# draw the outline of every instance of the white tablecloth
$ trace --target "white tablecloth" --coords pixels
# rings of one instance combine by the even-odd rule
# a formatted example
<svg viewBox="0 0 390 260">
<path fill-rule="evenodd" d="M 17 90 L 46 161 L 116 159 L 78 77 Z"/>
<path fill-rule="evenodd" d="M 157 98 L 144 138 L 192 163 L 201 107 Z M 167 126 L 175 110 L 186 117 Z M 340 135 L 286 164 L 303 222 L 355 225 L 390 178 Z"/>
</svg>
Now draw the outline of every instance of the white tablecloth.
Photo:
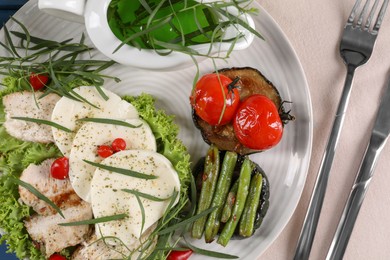
<svg viewBox="0 0 390 260">
<path fill-rule="evenodd" d="M 276 0 L 263 0 L 259 2 L 280 26 L 290 40 L 298 55 L 305 71 L 308 81 L 313 105 L 314 119 L 314 137 L 312 157 L 306 184 L 299 204 L 293 216 L 281 234 L 259 259 L 266 260 L 292 259 L 317 175 L 319 167 L 327 141 L 344 82 L 346 70 L 339 53 L 339 43 L 343 28 L 355 0 L 333 0 L 329 1 L 311 0 L 294 1 Z M 390 73 L 390 7 L 388 11 L 379 34 L 373 54 L 368 63 L 357 69 L 349 105 L 329 181 L 327 191 L 310 258 L 316 260 L 325 258 L 346 200 L 368 141 L 382 92 L 387 85 Z M 390 145 L 386 145 L 377 165 L 376 170 L 350 239 L 344 259 L 358 260 L 375 259 L 390 259 L 389 237 L 390 233 L 390 174 Z"/>
</svg>

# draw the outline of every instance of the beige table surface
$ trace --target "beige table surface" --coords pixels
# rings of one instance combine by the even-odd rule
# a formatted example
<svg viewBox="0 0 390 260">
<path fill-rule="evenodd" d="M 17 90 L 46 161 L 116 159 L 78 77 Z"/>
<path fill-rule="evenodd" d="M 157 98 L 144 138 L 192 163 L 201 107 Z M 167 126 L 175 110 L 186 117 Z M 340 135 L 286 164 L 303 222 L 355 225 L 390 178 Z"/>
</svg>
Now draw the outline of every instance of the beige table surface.
<svg viewBox="0 0 390 260">
<path fill-rule="evenodd" d="M 355 0 L 331 0 L 327 1 L 313 0 L 261 0 L 260 3 L 282 28 L 298 55 L 306 74 L 313 104 L 314 124 L 314 135 L 312 156 L 306 184 L 296 211 L 281 234 L 259 259 L 266 260 L 292 259 L 321 161 L 343 86 L 346 70 L 338 52 L 339 42 L 343 27 Z M 366 147 L 382 92 L 390 75 L 390 7 L 378 37 L 374 53 L 367 64 L 357 69 L 349 105 L 329 181 L 325 199 L 310 257 L 315 260 L 325 258 L 347 197 Z M 390 145 L 386 145 L 376 167 L 374 176 L 367 193 L 346 251 L 344 259 L 363 260 L 370 259 L 390 259 L 390 155 Z"/>
</svg>

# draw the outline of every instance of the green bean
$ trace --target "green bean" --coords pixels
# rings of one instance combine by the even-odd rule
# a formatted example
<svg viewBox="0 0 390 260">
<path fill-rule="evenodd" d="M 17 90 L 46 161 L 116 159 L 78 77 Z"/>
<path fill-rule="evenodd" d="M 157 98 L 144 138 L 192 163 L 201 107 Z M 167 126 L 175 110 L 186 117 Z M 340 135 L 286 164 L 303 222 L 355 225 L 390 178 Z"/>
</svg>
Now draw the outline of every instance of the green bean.
<svg viewBox="0 0 390 260">
<path fill-rule="evenodd" d="M 224 158 L 219 176 L 215 193 L 212 202 L 211 207 L 217 207 L 209 216 L 206 223 L 205 230 L 205 241 L 210 244 L 213 241 L 219 230 L 220 224 L 220 220 L 224 204 L 226 200 L 227 195 L 229 191 L 234 170 L 237 160 L 237 153 L 233 152 L 226 152 Z"/>
<path fill-rule="evenodd" d="M 260 173 L 256 173 L 251 180 L 248 198 L 245 204 L 244 210 L 240 220 L 239 232 L 240 236 L 247 237 L 251 236 L 254 231 L 254 223 L 256 218 L 257 212 L 258 207 L 260 203 L 260 198 L 262 187 L 262 176 Z"/>
<path fill-rule="evenodd" d="M 238 188 L 238 180 L 236 180 L 229 192 L 224 206 L 223 209 L 221 218 L 221 222 L 225 223 L 227 222 L 231 215 L 235 200 L 236 200 L 236 196 Z"/>
<path fill-rule="evenodd" d="M 239 221 L 245 205 L 246 200 L 248 195 L 251 177 L 251 174 L 254 168 L 254 164 L 248 159 L 250 158 L 245 158 L 240 171 L 239 181 L 237 195 L 236 199 L 231 216 L 225 225 L 217 241 L 217 242 L 223 246 L 226 246 L 232 236 L 233 235 Z"/>
<path fill-rule="evenodd" d="M 220 164 L 219 149 L 213 145 L 208 150 L 205 162 L 202 185 L 200 196 L 198 201 L 197 214 L 199 214 L 204 211 L 210 208 L 210 207 L 215 190 L 218 177 L 219 173 Z M 207 218 L 207 215 L 198 219 L 193 223 L 192 232 L 192 237 L 197 238 L 201 238 Z"/>
</svg>

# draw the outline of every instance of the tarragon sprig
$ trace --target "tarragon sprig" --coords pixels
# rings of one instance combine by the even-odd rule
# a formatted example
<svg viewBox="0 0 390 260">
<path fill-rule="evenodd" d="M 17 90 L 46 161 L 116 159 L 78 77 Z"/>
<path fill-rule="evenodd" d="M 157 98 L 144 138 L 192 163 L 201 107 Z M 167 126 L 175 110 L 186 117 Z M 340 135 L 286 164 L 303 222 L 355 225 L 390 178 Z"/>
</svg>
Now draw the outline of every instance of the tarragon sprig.
<svg viewBox="0 0 390 260">
<path fill-rule="evenodd" d="M 54 93 L 74 99 L 86 102 L 72 92 L 72 88 L 78 85 L 88 85 L 95 86 L 98 92 L 101 93 L 101 87 L 104 83 L 105 79 L 112 79 L 119 83 L 119 78 L 106 75 L 101 72 L 116 63 L 110 60 L 104 60 L 92 59 L 92 52 L 94 49 L 85 44 L 85 36 L 81 35 L 79 41 L 75 42 L 72 38 L 61 41 L 49 40 L 31 35 L 27 28 L 15 18 L 10 18 L 19 26 L 19 30 L 10 30 L 4 25 L 4 42 L 0 42 L 0 50 L 5 49 L 5 55 L 0 57 L 0 75 L 9 76 L 13 77 L 17 79 L 18 88 L 22 90 L 33 90 L 29 83 L 29 78 L 31 73 L 48 75 L 50 80 L 45 89 L 45 94 Z"/>
</svg>

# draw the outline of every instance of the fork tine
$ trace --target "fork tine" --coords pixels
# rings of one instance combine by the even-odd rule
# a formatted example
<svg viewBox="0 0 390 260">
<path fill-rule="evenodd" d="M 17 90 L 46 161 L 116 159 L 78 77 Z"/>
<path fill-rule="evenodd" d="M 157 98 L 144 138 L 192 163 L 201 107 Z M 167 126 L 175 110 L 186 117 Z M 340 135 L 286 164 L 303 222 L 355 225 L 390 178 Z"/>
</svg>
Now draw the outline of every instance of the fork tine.
<svg viewBox="0 0 390 260">
<path fill-rule="evenodd" d="M 349 17 L 348 18 L 347 25 L 352 25 L 356 15 L 356 12 L 360 4 L 361 0 L 356 0 L 355 4 L 351 12 Z"/>
<path fill-rule="evenodd" d="M 360 27 L 362 24 L 364 18 L 368 10 L 370 2 L 370 0 L 367 0 L 363 8 L 362 12 L 361 12 L 357 22 L 356 26 Z"/>
<path fill-rule="evenodd" d="M 375 0 L 374 4 L 370 12 L 369 17 L 368 17 L 365 25 L 364 30 L 368 31 L 370 27 L 371 23 L 375 13 L 375 11 L 378 5 L 379 1 L 380 0 Z"/>
<path fill-rule="evenodd" d="M 389 0 L 385 0 L 381 8 L 377 19 L 372 32 L 376 34 L 377 34 L 381 25 L 389 3 Z"/>
</svg>

